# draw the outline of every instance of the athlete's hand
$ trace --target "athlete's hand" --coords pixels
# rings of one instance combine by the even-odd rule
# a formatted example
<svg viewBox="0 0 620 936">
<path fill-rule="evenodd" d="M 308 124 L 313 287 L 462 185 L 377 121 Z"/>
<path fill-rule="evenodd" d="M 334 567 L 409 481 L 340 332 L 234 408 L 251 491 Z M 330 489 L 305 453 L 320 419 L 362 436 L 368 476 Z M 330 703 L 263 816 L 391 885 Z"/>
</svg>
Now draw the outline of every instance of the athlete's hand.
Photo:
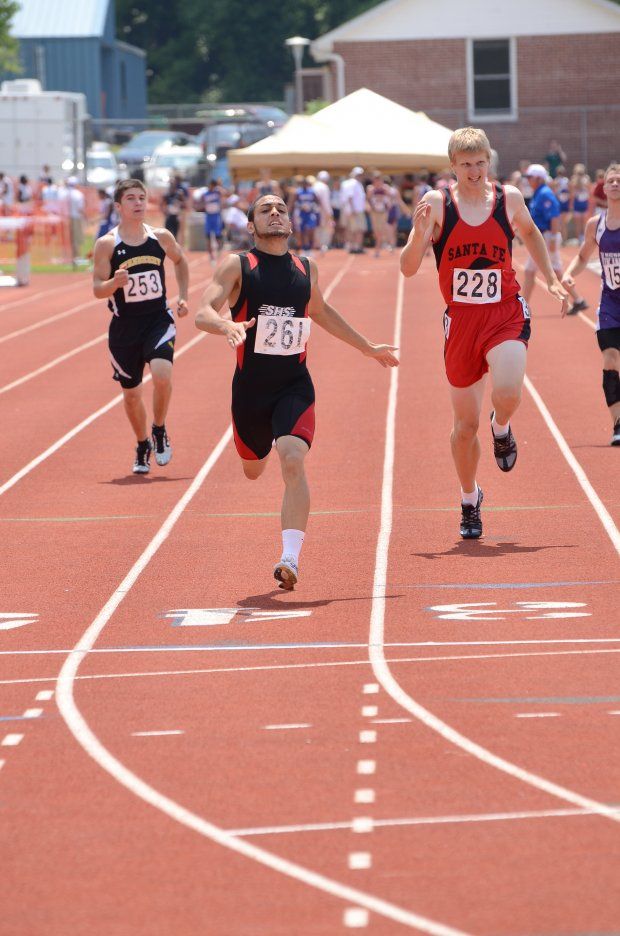
<svg viewBox="0 0 620 936">
<path fill-rule="evenodd" d="M 413 225 L 415 228 L 416 232 L 423 236 L 427 235 L 431 230 L 434 223 L 431 217 L 431 206 L 428 202 L 420 201 L 416 207 L 413 216 Z"/>
<path fill-rule="evenodd" d="M 556 299 L 562 303 L 561 308 L 561 317 L 565 317 L 568 309 L 569 296 L 564 287 L 558 280 L 548 285 L 548 292 Z"/>
<path fill-rule="evenodd" d="M 561 283 L 565 288 L 571 288 L 575 286 L 575 279 L 569 274 L 566 273 L 562 276 Z"/>
<path fill-rule="evenodd" d="M 177 303 L 177 315 L 181 318 L 187 315 L 189 311 L 187 301 L 183 299 L 179 299 Z"/>
<path fill-rule="evenodd" d="M 113 278 L 114 289 L 124 288 L 129 282 L 129 275 L 127 269 L 119 269 L 115 271 Z"/>
<path fill-rule="evenodd" d="M 228 342 L 232 348 L 236 348 L 245 342 L 247 330 L 255 324 L 256 318 L 249 319 L 251 320 L 240 322 L 226 322 L 225 333 Z"/>
<path fill-rule="evenodd" d="M 365 354 L 374 359 L 383 367 L 392 367 L 399 366 L 399 359 L 391 352 L 398 350 L 396 346 L 392 346 L 383 344 L 374 344 L 370 343 L 369 347 Z"/>
</svg>

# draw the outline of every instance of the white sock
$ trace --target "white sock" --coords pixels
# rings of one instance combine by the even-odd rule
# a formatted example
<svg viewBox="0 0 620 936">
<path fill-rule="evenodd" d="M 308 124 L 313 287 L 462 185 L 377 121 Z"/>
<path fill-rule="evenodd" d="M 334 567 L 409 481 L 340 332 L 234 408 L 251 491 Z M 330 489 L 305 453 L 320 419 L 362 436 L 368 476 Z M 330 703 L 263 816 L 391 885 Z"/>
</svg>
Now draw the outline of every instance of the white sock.
<svg viewBox="0 0 620 936">
<path fill-rule="evenodd" d="M 282 558 L 286 556 L 293 557 L 296 564 L 299 562 L 299 555 L 301 550 L 305 535 L 304 531 L 293 529 L 282 530 L 282 541 L 283 545 Z"/>
<path fill-rule="evenodd" d="M 479 489 L 476 483 L 474 491 L 470 493 L 466 493 L 461 488 L 461 502 L 464 504 L 468 504 L 472 506 L 476 506 L 478 499 L 479 493 Z"/>
<path fill-rule="evenodd" d="M 494 412 L 492 423 L 492 427 L 493 433 L 496 437 L 500 437 L 508 435 L 509 426 L 510 424 L 503 425 L 499 424 L 496 420 L 495 414 Z"/>
</svg>

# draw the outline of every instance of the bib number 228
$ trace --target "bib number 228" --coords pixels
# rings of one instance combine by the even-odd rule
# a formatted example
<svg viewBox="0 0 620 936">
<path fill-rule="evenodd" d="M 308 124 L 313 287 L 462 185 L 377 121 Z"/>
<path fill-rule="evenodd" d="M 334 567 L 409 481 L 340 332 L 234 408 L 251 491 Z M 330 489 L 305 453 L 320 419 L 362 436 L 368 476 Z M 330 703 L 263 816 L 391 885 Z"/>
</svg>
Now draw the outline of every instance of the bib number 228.
<svg viewBox="0 0 620 936">
<path fill-rule="evenodd" d="M 501 270 L 495 269 L 486 270 L 456 269 L 453 272 L 453 301 L 471 304 L 482 304 L 498 302 L 501 300 Z"/>
</svg>

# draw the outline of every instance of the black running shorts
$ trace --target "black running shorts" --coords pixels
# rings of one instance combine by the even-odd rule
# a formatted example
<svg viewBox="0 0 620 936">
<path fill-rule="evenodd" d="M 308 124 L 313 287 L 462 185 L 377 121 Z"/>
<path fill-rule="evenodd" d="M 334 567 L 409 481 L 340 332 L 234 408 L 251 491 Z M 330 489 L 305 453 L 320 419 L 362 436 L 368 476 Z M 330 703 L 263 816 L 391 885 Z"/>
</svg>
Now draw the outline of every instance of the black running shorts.
<svg viewBox="0 0 620 936">
<path fill-rule="evenodd" d="M 311 378 L 307 371 L 298 378 L 282 387 L 268 391 L 263 387 L 258 387 L 244 379 L 242 372 L 236 371 L 233 381 L 232 394 L 232 414 L 235 443 L 238 453 L 243 459 L 256 460 L 266 457 L 271 450 L 273 441 L 283 436 L 290 435 L 300 438 L 310 447 L 313 440 L 315 425 L 314 403 L 315 395 Z"/>
<path fill-rule="evenodd" d="M 156 358 L 173 362 L 176 329 L 173 316 L 169 310 L 154 315 L 126 318 L 112 317 L 109 329 L 109 352 L 114 373 L 112 378 L 118 381 L 125 390 L 141 385 L 145 364 Z"/>
<path fill-rule="evenodd" d="M 613 327 L 615 328 L 600 329 L 596 332 L 598 344 L 601 351 L 613 348 L 620 350 L 620 327 Z"/>
</svg>

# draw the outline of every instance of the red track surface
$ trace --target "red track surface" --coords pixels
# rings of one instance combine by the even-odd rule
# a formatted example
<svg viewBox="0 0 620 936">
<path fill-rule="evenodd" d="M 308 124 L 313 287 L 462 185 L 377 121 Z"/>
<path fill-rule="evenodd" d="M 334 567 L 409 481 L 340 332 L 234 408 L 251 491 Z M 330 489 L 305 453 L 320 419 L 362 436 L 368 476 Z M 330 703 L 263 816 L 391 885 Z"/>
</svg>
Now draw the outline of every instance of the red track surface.
<svg viewBox="0 0 620 936">
<path fill-rule="evenodd" d="M 581 317 L 560 321 L 555 305 L 537 289 L 528 375 L 609 516 L 606 530 L 528 391 L 513 425 L 521 448 L 516 472 L 504 477 L 485 448 L 479 477 L 485 491 L 485 538 L 468 544 L 458 538 L 458 490 L 449 454 L 449 404 L 442 364 L 441 304 L 430 259 L 402 292 L 401 368 L 392 375 L 315 329 L 309 362 L 317 388 L 317 437 L 308 464 L 313 509 L 297 591 L 287 596 L 273 588 L 270 570 L 279 553 L 280 475 L 275 461 L 255 485 L 243 478 L 231 443 L 222 447 L 201 484 L 193 481 L 228 429 L 232 355 L 210 335 L 178 356 L 170 424 L 175 453 L 170 467 L 138 478 L 129 473 L 133 443 L 120 404 L 87 421 L 118 394 L 107 363 L 104 304 L 92 301 L 86 276 L 35 277 L 30 288 L 0 294 L 0 406 L 2 410 L 0 673 L 0 801 L 3 821 L 2 936 L 213 934 L 217 936 L 332 936 L 357 928 L 388 936 L 405 931 L 510 936 L 609 936 L 620 932 L 620 757 L 618 753 L 618 601 L 619 451 L 611 449 L 594 331 Z M 331 300 L 361 330 L 378 340 L 391 341 L 400 304 L 397 259 L 333 255 L 320 259 L 323 289 L 346 267 Z M 203 255 L 193 265 L 193 306 L 210 272 Z M 580 281 L 593 315 L 600 283 L 590 271 Z M 180 323 L 178 349 L 197 338 L 191 318 Z M 35 466 L 32 461 L 83 421 L 88 423 Z M 204 609 L 229 609 L 226 623 L 205 623 Z M 187 496 L 149 554 L 146 549 L 186 492 Z M 188 626 L 187 609 L 203 609 L 202 626 Z M 29 615 L 29 623 L 7 629 L 10 613 Z M 394 470 L 383 459 L 394 438 Z M 389 419 L 390 379 L 397 418 Z"/>
</svg>

